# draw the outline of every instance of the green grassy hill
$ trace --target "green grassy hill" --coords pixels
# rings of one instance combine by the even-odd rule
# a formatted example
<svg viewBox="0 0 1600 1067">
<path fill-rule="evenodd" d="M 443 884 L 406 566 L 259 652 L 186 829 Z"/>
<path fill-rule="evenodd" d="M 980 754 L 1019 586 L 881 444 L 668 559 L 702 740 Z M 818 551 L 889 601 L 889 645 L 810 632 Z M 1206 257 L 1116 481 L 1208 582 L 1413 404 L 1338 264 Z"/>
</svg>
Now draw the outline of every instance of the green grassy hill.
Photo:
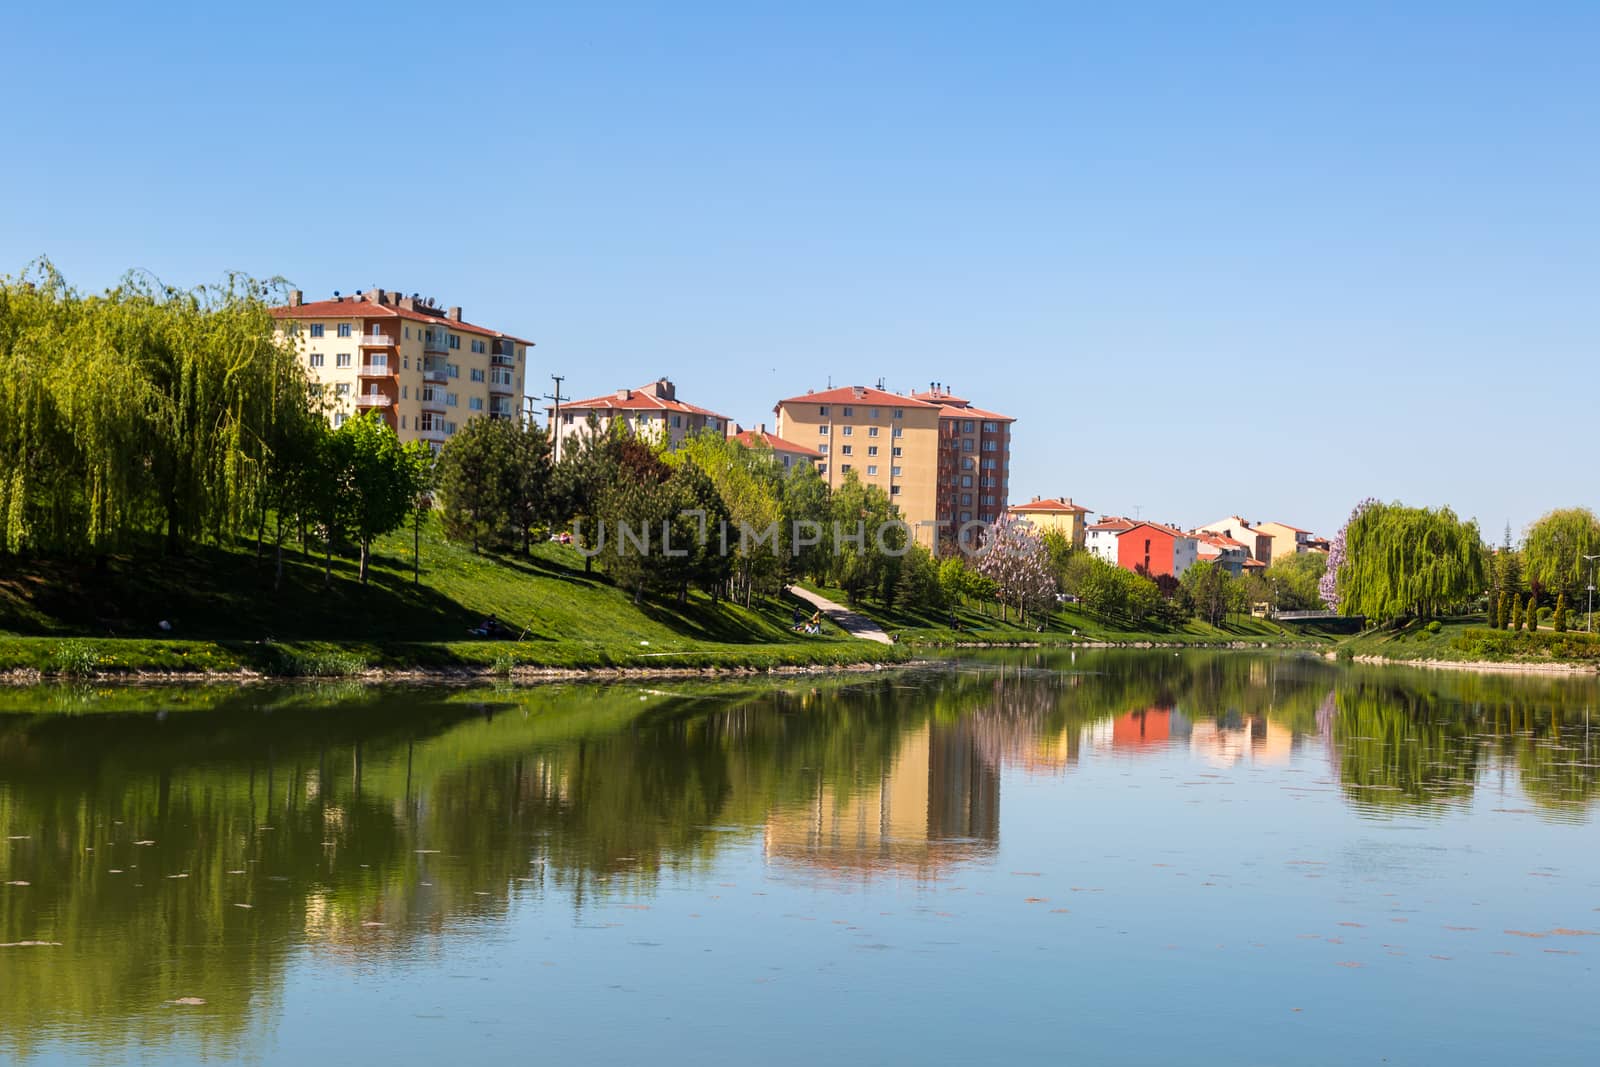
<svg viewBox="0 0 1600 1067">
<path fill-rule="evenodd" d="M 331 586 L 325 586 L 321 559 L 286 551 L 282 585 L 275 590 L 272 550 L 258 560 L 253 545 L 197 548 L 181 556 L 114 556 L 101 567 L 57 561 L 8 560 L 0 576 L 0 670 L 35 669 L 68 674 L 134 669 L 260 670 L 280 674 L 348 674 L 367 667 L 732 667 L 855 662 L 893 657 L 893 653 L 835 632 L 805 638 L 791 632 L 788 602 L 763 601 L 748 609 L 692 593 L 684 605 L 651 600 L 639 605 L 597 573 L 585 574 L 582 558 L 570 547 L 539 545 L 531 555 L 478 555 L 429 531 L 422 538 L 420 585 L 412 582 L 412 536 L 398 533 L 377 543 L 368 585 L 356 582 L 354 562 L 335 558 Z M 522 640 L 477 640 L 467 632 L 492 613 Z"/>
<path fill-rule="evenodd" d="M 952 627 L 950 612 L 922 612 L 896 607 L 887 609 L 869 600 L 855 606 L 854 611 L 873 619 L 907 645 L 947 646 L 970 643 L 1031 643 L 1064 644 L 1098 642 L 1154 642 L 1188 644 L 1214 644 L 1244 641 L 1277 644 L 1322 644 L 1328 637 L 1312 629 L 1299 629 L 1248 616 L 1229 616 L 1220 627 L 1195 619 L 1174 627 L 1164 627 L 1152 621 L 1138 627 L 1096 617 L 1070 604 L 1055 611 L 1041 631 L 1035 623 L 1019 627 L 1013 615 L 1010 619 L 965 607 L 955 609 L 956 626 Z M 847 603 L 847 594 L 841 589 L 806 585 L 840 604 Z"/>
</svg>

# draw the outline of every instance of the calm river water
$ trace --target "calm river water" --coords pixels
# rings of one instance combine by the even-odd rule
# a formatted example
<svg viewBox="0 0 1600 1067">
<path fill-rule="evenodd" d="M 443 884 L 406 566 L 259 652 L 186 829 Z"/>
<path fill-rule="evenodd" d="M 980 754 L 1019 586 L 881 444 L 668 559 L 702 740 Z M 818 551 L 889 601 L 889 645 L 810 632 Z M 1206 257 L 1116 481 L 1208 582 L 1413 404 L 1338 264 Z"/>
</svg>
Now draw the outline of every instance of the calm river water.
<svg viewBox="0 0 1600 1067">
<path fill-rule="evenodd" d="M 0 1061 L 28 1063 L 723 1063 L 1032 1062 L 1281 1064 L 1600 1063 L 1600 682 L 1351 668 L 1303 657 L 1168 653 L 1009 653 L 902 672 L 771 681 L 503 687 L 51 688 L 0 690 Z"/>
</svg>

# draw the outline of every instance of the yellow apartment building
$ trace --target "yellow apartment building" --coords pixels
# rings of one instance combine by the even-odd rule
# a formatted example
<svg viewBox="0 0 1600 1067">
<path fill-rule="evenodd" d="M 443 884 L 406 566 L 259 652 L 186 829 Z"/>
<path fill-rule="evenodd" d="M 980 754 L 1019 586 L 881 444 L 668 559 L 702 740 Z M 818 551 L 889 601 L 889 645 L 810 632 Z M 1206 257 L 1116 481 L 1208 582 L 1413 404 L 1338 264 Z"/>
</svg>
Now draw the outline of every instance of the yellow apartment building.
<svg viewBox="0 0 1600 1067">
<path fill-rule="evenodd" d="M 1025 520 L 1040 534 L 1052 531 L 1060 532 L 1076 549 L 1083 549 L 1086 544 L 1086 519 L 1089 509 L 1075 504 L 1071 498 L 1042 498 L 1036 495 L 1030 502 L 1009 507 L 1006 512 L 1010 516 Z"/>
<path fill-rule="evenodd" d="M 280 335 L 294 343 L 313 381 L 321 386 L 331 422 L 337 427 L 354 414 L 377 410 L 403 441 L 423 440 L 436 449 L 472 417 L 522 418 L 524 383 L 530 341 L 463 320 L 461 307 L 439 308 L 418 296 L 374 288 L 363 293 L 306 303 L 300 290 L 292 291 L 288 305 L 273 309 Z"/>
<path fill-rule="evenodd" d="M 933 548 L 937 509 L 940 406 L 881 389 L 862 386 L 847 386 L 786 398 L 775 405 L 777 437 L 818 451 L 817 469 L 830 488 L 837 488 L 851 471 L 865 484 L 881 488 L 898 508 L 902 519 L 911 525 L 919 543 Z"/>
</svg>

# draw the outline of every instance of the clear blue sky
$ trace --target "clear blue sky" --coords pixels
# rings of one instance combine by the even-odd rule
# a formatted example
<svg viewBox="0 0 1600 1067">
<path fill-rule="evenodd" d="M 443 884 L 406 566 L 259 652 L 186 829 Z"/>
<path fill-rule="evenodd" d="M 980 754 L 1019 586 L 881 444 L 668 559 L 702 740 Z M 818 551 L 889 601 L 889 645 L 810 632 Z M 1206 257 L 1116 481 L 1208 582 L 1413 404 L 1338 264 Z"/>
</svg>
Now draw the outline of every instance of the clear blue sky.
<svg viewBox="0 0 1600 1067">
<path fill-rule="evenodd" d="M 556 369 L 580 397 L 669 374 L 685 397 L 748 423 L 771 419 L 771 403 L 829 380 L 918 388 L 935 379 L 1017 418 L 1012 497 L 1065 493 L 1092 507 L 1195 525 L 1231 512 L 1331 532 L 1361 496 L 1453 505 L 1497 538 L 1554 505 L 1600 505 L 1594 423 L 1600 268 L 1600 6 L 1589 4 L 1263 4 L 804 4 L 777 14 L 751 4 L 177 4 L 24 6 L 8 12 L 0 271 L 47 253 L 82 288 L 104 287 L 133 265 L 188 285 L 232 269 L 286 277 L 316 296 L 377 286 L 430 293 L 476 320 L 537 339 L 534 390 Z"/>
</svg>

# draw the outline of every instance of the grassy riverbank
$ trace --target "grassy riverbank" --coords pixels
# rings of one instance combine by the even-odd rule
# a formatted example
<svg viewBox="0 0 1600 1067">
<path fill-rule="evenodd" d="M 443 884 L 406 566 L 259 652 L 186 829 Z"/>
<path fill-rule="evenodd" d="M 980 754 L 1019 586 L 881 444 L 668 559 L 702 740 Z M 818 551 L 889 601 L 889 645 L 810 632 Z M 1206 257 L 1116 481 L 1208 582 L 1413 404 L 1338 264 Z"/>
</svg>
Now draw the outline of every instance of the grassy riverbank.
<svg viewBox="0 0 1600 1067">
<path fill-rule="evenodd" d="M 1020 627 L 1013 616 L 1008 619 L 967 607 L 955 609 L 955 626 L 951 626 L 951 612 L 927 613 L 897 607 L 886 609 L 870 600 L 852 608 L 875 621 L 905 646 L 931 648 L 970 645 L 1026 645 L 1161 644 L 1215 646 L 1244 642 L 1276 646 L 1331 647 L 1331 638 L 1312 628 L 1299 629 L 1248 616 L 1229 616 L 1219 627 L 1197 619 L 1166 628 L 1152 621 L 1136 626 L 1094 616 L 1071 605 L 1061 606 L 1041 629 L 1035 624 Z M 841 589 L 807 585 L 811 589 L 841 604 L 847 603 L 847 594 Z"/>
<path fill-rule="evenodd" d="M 1539 666 L 1570 666 L 1600 669 L 1600 638 L 1584 633 L 1559 633 L 1546 629 L 1529 632 L 1490 629 L 1482 615 L 1440 620 L 1437 628 L 1415 621 L 1398 628 L 1376 628 L 1341 642 L 1336 648 L 1340 657 L 1418 663 L 1476 663 Z"/>
<path fill-rule="evenodd" d="M 572 548 L 541 544 L 528 556 L 478 555 L 429 533 L 422 539 L 420 584 L 412 581 L 411 537 L 401 534 L 378 542 L 368 585 L 356 582 L 353 562 L 334 559 L 331 585 L 324 585 L 323 561 L 286 552 L 281 583 L 275 583 L 271 548 L 258 559 L 253 545 L 199 548 L 179 557 L 153 553 L 109 558 L 104 566 L 11 559 L 0 577 L 0 671 L 69 676 L 155 672 L 251 672 L 283 676 L 350 676 L 374 670 L 506 673 L 524 669 L 745 670 L 890 662 L 908 659 L 908 651 L 854 640 L 836 631 L 803 637 L 790 631 L 791 602 L 766 599 L 747 609 L 692 593 L 684 604 L 649 601 L 639 605 L 597 573 L 585 574 L 582 560 Z M 519 640 L 473 640 L 467 632 L 491 613 L 503 621 Z"/>
</svg>

